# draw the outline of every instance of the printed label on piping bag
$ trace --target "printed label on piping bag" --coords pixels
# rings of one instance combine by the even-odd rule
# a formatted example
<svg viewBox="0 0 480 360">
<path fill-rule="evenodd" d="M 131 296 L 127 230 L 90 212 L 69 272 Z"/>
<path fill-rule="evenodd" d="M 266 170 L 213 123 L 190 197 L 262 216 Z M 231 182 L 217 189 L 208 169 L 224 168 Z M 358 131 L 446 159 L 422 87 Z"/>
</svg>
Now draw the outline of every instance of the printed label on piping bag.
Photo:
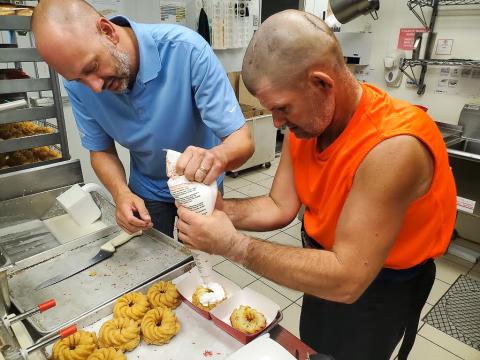
<svg viewBox="0 0 480 360">
<path fill-rule="evenodd" d="M 166 171 L 169 178 L 167 184 L 172 195 L 176 201 L 186 208 L 196 213 L 204 215 L 209 215 L 213 212 L 217 195 L 217 185 L 215 180 L 211 185 L 206 185 L 202 183 L 192 182 L 182 176 L 177 175 L 175 171 L 175 167 L 181 153 L 171 150 L 166 150 Z M 210 278 L 212 266 L 208 260 L 207 254 L 197 250 L 190 249 L 205 287 L 210 282 Z"/>
<path fill-rule="evenodd" d="M 217 195 L 217 185 L 215 181 L 211 185 L 206 185 L 202 183 L 192 182 L 187 179 L 183 176 L 176 175 L 175 170 L 176 163 L 181 154 L 178 152 L 171 150 L 167 150 L 166 160 L 167 174 L 169 178 L 167 184 L 171 193 L 175 200 L 183 206 L 190 210 L 203 215 L 209 215 L 213 212 Z"/>
</svg>

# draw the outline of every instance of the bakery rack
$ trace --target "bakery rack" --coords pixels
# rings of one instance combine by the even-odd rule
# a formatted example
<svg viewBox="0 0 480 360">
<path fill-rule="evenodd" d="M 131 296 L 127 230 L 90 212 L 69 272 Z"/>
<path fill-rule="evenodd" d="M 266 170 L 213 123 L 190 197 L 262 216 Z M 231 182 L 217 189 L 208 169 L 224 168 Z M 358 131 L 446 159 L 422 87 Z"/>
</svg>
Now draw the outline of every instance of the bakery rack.
<svg viewBox="0 0 480 360">
<path fill-rule="evenodd" d="M 6 44 L 0 44 L 0 74 L 9 71 L 17 71 L 22 73 L 22 65 L 29 63 L 33 65 L 33 75 L 12 79 L 0 78 L 0 125 L 30 121 L 43 128 L 49 128 L 48 132 L 45 133 L 0 140 L 0 156 L 7 156 L 13 152 L 45 146 L 58 153 L 58 158 L 10 166 L 0 166 L 0 174 L 37 167 L 70 159 L 67 140 L 61 93 L 57 74 L 52 68 L 48 66 L 48 77 L 40 77 L 38 65 L 43 61 L 33 44 L 33 38 L 30 24 L 31 16 L 22 16 L 10 15 L 8 16 L 0 16 L 0 31 L 4 34 L 9 34 L 11 41 Z M 17 40 L 19 35 L 29 37 L 30 47 L 20 47 Z M 44 98 L 43 91 L 52 92 L 52 97 Z"/>
</svg>

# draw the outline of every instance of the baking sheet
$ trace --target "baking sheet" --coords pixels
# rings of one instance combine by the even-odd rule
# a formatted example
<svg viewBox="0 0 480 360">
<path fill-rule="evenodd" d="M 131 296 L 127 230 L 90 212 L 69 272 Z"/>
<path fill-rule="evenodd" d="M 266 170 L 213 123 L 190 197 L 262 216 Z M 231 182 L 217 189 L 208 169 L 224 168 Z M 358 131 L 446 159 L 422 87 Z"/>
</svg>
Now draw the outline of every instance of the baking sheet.
<svg viewBox="0 0 480 360">
<path fill-rule="evenodd" d="M 133 351 L 125 353 L 128 359 L 150 360 L 151 359 L 179 360 L 192 359 L 205 359 L 218 360 L 225 359 L 237 350 L 243 345 L 219 328 L 211 321 L 204 318 L 184 303 L 182 303 L 175 311 L 176 315 L 181 327 L 180 331 L 168 344 L 160 346 L 148 345 L 143 342 Z M 104 322 L 112 318 L 111 311 L 110 307 L 109 315 L 89 326 L 83 328 L 88 331 L 94 331 L 98 334 L 99 329 Z M 174 284 L 180 282 L 187 274 L 186 274 L 173 279 Z M 139 290 L 145 294 L 151 283 Z M 46 353 L 50 355 L 53 344 L 46 348 Z"/>
<path fill-rule="evenodd" d="M 14 273 L 9 281 L 12 301 L 21 311 L 27 310 L 48 299 L 53 298 L 57 300 L 57 306 L 43 314 L 34 315 L 29 320 L 35 329 L 42 335 L 59 330 L 74 320 L 83 318 L 86 314 L 164 273 L 168 272 L 186 262 L 192 260 L 189 252 L 171 239 L 155 230 L 148 230 L 141 236 L 135 238 L 117 249 L 113 256 L 63 281 L 49 287 L 35 291 L 35 287 L 40 283 L 56 275 L 78 267 L 96 254 L 102 244 L 116 236 L 118 232 L 113 233 L 82 246 L 67 251 L 61 255 L 29 267 Z"/>
</svg>

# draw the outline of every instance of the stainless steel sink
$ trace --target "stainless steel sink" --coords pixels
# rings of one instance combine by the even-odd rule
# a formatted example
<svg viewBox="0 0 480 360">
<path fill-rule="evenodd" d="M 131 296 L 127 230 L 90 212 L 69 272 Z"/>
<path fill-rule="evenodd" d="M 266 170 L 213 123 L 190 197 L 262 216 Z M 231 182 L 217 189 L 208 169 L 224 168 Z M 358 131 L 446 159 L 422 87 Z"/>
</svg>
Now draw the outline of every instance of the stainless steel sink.
<svg viewBox="0 0 480 360">
<path fill-rule="evenodd" d="M 449 149 L 460 151 L 472 154 L 480 155 L 480 141 L 476 140 L 467 139 L 463 139 L 458 142 L 455 143 L 448 146 Z"/>
</svg>

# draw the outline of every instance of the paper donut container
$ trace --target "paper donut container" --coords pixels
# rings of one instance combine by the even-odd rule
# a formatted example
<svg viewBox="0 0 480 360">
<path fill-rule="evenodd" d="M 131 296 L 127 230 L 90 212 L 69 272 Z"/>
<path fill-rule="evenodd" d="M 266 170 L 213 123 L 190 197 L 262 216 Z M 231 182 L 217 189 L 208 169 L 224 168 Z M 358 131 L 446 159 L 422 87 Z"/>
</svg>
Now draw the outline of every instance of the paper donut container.
<svg viewBox="0 0 480 360">
<path fill-rule="evenodd" d="M 246 344 L 261 334 L 270 330 L 283 318 L 279 305 L 263 295 L 249 288 L 244 288 L 222 303 L 210 311 L 212 319 L 215 324 L 240 342 Z M 248 306 L 253 308 L 264 315 L 266 320 L 266 327 L 262 330 L 254 334 L 246 334 L 236 329 L 231 326 L 230 317 L 233 311 L 241 305 Z"/>
<path fill-rule="evenodd" d="M 207 319 L 211 319 L 210 312 L 201 309 L 196 306 L 192 303 L 192 296 L 198 286 L 202 285 L 202 281 L 198 272 L 197 268 L 193 268 L 193 269 L 189 271 L 186 277 L 176 285 L 177 289 L 179 293 L 182 297 L 185 303 L 201 315 Z M 211 276 L 212 280 L 220 284 L 224 289 L 226 293 L 227 299 L 226 301 L 236 293 L 240 291 L 240 287 L 228 279 L 219 274 L 212 271 Z"/>
</svg>

